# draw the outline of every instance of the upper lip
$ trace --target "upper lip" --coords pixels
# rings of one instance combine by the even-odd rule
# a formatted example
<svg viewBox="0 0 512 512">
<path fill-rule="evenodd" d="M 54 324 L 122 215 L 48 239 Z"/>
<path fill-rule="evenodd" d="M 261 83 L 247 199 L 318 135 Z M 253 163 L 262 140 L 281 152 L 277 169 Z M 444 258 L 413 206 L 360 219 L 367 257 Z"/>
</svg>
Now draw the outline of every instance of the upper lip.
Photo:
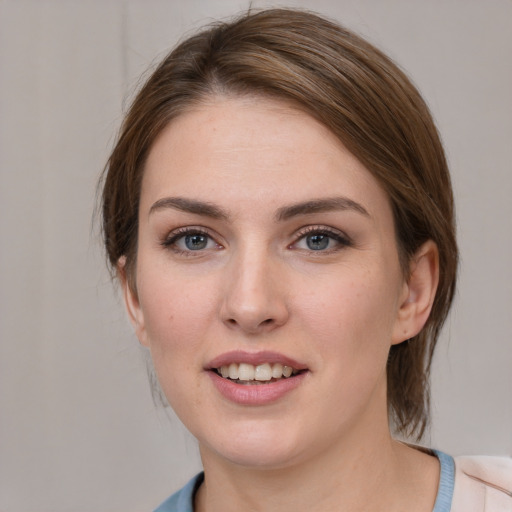
<svg viewBox="0 0 512 512">
<path fill-rule="evenodd" d="M 249 352 L 242 350 L 234 350 L 222 354 L 216 357 L 206 365 L 205 369 L 208 370 L 216 369 L 233 363 L 247 363 L 255 366 L 267 363 L 274 364 L 279 363 L 285 366 L 289 366 L 296 370 L 303 370 L 307 369 L 307 365 L 299 362 L 294 359 L 274 351 L 269 351 Z"/>
</svg>

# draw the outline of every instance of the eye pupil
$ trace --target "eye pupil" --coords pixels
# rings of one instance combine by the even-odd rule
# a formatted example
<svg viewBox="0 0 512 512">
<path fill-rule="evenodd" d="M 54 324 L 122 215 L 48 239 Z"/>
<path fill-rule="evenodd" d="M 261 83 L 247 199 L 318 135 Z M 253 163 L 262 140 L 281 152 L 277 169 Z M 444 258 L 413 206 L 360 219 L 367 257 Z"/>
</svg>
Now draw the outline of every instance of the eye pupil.
<svg viewBox="0 0 512 512">
<path fill-rule="evenodd" d="M 188 250 L 200 250 L 206 248 L 208 240 L 207 236 L 199 234 L 194 234 L 185 236 L 185 244 Z"/>
<path fill-rule="evenodd" d="M 329 240 L 330 240 L 329 236 L 321 234 L 317 234 L 308 236 L 306 241 L 309 249 L 314 250 L 321 250 L 326 249 L 329 245 Z"/>
</svg>

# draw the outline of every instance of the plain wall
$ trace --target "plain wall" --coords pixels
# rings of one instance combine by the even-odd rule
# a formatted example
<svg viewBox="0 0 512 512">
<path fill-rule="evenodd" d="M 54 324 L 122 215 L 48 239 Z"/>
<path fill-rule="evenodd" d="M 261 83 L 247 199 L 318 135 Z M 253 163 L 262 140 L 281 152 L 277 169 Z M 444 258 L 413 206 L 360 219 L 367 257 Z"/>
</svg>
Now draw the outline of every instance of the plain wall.
<svg viewBox="0 0 512 512">
<path fill-rule="evenodd" d="M 153 404 L 146 375 L 145 356 L 130 329 L 120 302 L 105 269 L 97 230 L 91 229 L 96 183 L 111 146 L 126 103 L 136 89 L 140 74 L 184 35 L 207 21 L 246 9 L 249 2 L 238 0 L 141 1 L 0 0 L 0 508 L 1 512 L 130 511 L 150 510 L 189 479 L 200 467 L 195 443 L 174 416 Z M 462 256 L 459 291 L 436 355 L 433 379 L 433 428 L 429 444 L 453 454 L 512 454 L 512 182 L 510 142 L 512 138 L 512 6 L 511 0 L 416 0 L 314 0 L 279 4 L 308 7 L 335 18 L 382 47 L 407 70 L 429 102 L 440 129 L 451 165 L 458 210 L 459 239 Z"/>
</svg>

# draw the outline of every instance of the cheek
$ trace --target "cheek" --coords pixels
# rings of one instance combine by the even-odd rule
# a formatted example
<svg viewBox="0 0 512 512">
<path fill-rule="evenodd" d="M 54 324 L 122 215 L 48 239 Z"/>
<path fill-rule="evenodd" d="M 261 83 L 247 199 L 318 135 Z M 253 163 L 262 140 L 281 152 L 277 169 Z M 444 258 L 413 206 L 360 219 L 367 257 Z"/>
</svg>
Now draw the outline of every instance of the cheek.
<svg viewBox="0 0 512 512">
<path fill-rule="evenodd" d="M 349 271 L 346 277 L 341 279 L 334 275 L 301 294 L 301 309 L 312 325 L 316 325 L 320 332 L 330 333 L 337 332 L 341 335 L 348 332 L 379 332 L 383 334 L 389 332 L 396 315 L 396 295 L 393 290 L 397 287 L 386 281 L 386 277 L 378 273 Z"/>
<path fill-rule="evenodd" d="M 200 384 L 197 379 L 197 375 L 202 369 L 203 360 L 199 357 L 203 352 L 208 323 L 211 316 L 211 300 L 201 287 L 183 287 L 181 282 L 166 283 L 160 276 L 158 280 L 147 286 L 147 295 L 142 289 L 140 295 L 151 356 L 159 383 L 169 403 L 181 418 L 186 419 L 190 411 L 201 407 L 201 399 L 202 395 L 199 391 Z"/>
<path fill-rule="evenodd" d="M 148 273 L 140 280 L 143 284 L 139 292 L 139 296 L 144 317 L 146 331 L 152 355 L 155 365 L 159 363 L 159 359 L 164 358 L 170 362 L 178 361 L 182 364 L 192 362 L 186 357 L 191 353 L 197 353 L 197 349 L 203 341 L 207 325 L 214 313 L 215 300 L 211 293 L 215 288 L 209 287 L 203 280 L 196 282 L 181 279 L 175 275 L 168 278 L 159 271 Z"/>
<path fill-rule="evenodd" d="M 318 353 L 323 355 L 321 364 L 355 378 L 358 374 L 379 373 L 385 368 L 397 311 L 393 284 L 381 273 L 364 272 L 359 274 L 353 271 L 348 279 L 333 279 L 324 282 L 323 289 L 317 288 L 314 293 L 303 295 L 301 328 L 308 333 L 308 337 L 317 347 Z"/>
</svg>

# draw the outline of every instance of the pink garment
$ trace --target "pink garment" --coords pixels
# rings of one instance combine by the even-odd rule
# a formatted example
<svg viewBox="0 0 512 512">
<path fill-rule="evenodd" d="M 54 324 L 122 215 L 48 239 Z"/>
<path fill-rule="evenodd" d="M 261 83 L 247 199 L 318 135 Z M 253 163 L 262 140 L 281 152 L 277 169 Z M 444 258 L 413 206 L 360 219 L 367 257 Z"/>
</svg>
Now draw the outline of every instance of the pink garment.
<svg viewBox="0 0 512 512">
<path fill-rule="evenodd" d="M 455 457 L 455 484 L 451 512 L 512 512 L 512 458 L 481 456 Z"/>
</svg>

